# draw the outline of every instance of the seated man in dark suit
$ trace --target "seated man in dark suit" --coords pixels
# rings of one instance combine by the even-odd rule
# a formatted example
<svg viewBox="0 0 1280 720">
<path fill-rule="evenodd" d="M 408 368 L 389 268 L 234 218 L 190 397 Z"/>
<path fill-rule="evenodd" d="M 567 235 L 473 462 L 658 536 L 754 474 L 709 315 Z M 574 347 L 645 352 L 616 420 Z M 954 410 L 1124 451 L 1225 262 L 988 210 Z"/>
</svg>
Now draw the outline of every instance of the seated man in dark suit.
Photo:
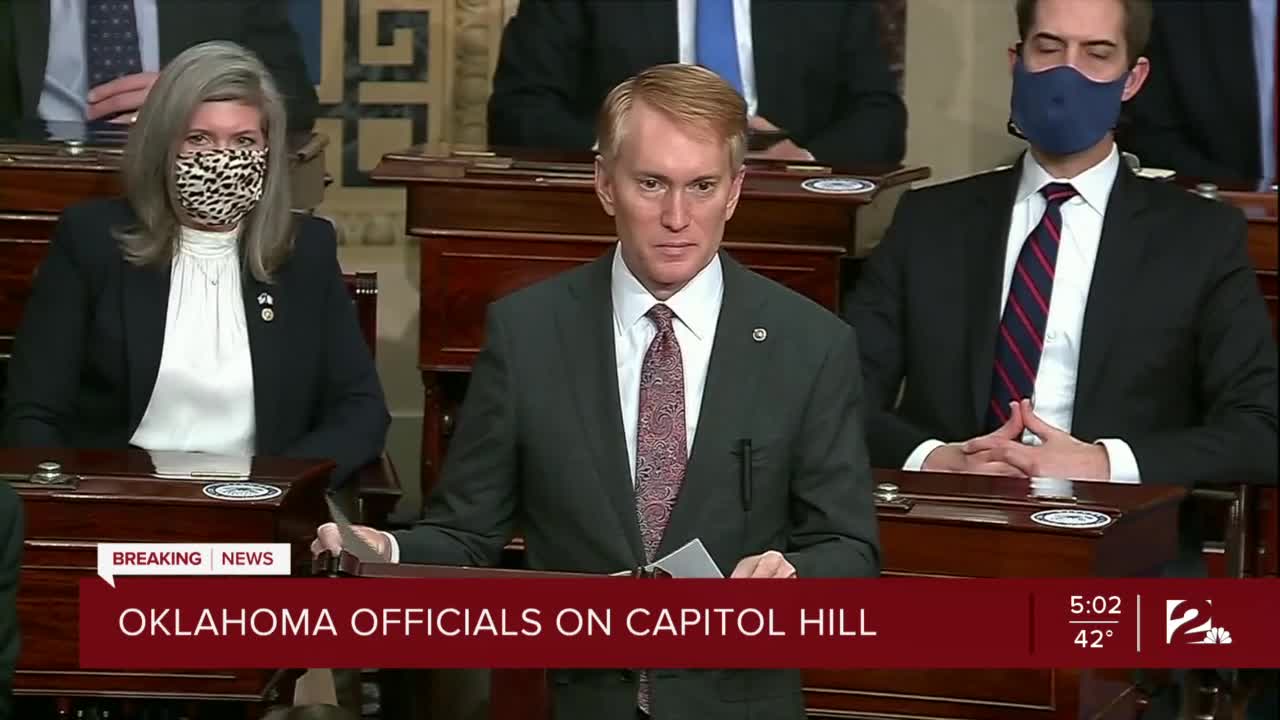
<svg viewBox="0 0 1280 720">
<path fill-rule="evenodd" d="M 8 720 L 11 716 L 11 695 L 14 671 L 20 646 L 20 638 L 16 607 L 16 595 L 23 544 L 23 517 L 21 500 L 7 482 L 0 480 L 0 720 Z"/>
<path fill-rule="evenodd" d="M 906 193 L 847 306 L 861 346 L 869 407 L 869 445 L 874 466 L 1132 483 L 1275 483 L 1277 474 L 1277 361 L 1275 340 L 1245 247 L 1246 220 L 1238 210 L 1171 185 L 1138 178 L 1121 163 L 1112 135 L 1122 102 L 1139 93 L 1150 63 L 1140 55 L 1149 28 L 1150 0 L 1017 0 L 1020 46 L 1013 51 L 1012 121 L 1031 146 L 1015 167 Z M 1203 575 L 1198 515 L 1189 501 L 1180 512 L 1180 559 L 1163 569 L 1166 574 Z M 1159 702 L 1174 703 L 1171 691 Z"/>
<path fill-rule="evenodd" d="M 704 67 L 673 64 L 649 69 L 610 92 L 601 114 L 596 186 L 602 205 L 615 219 L 620 243 L 600 259 L 502 299 L 489 308 L 484 348 L 477 358 L 439 488 L 419 526 L 392 535 L 356 528 L 384 557 L 419 563 L 494 565 L 520 517 L 529 568 L 609 574 L 643 565 L 699 537 L 725 576 L 762 578 L 874 576 L 879 566 L 877 533 L 861 419 L 861 384 L 853 330 L 823 308 L 740 265 L 720 249 L 725 224 L 735 210 L 742 182 L 747 108 L 740 95 Z M 801 719 L 804 715 L 799 671 L 671 671 L 660 672 L 553 671 L 556 718 L 634 718 L 637 706 L 656 717 Z M 312 548 L 334 551 L 341 547 L 337 530 L 326 524 Z"/>
<path fill-rule="evenodd" d="M 905 153 L 906 112 L 886 62 L 881 39 L 878 3 L 817 0 L 647 0 L 638 3 L 609 0 L 524 0 L 505 30 L 489 106 L 489 142 L 495 145 L 588 150 L 596 139 L 592 121 L 603 97 L 615 84 L 647 67 L 669 62 L 698 63 L 716 71 L 746 99 L 751 130 L 782 139 L 764 151 L 763 156 L 789 160 L 811 160 L 838 165 L 896 165 Z"/>
<path fill-rule="evenodd" d="M 1166 0 L 1155 3 L 1152 37 L 1146 54 L 1151 60 L 1150 78 L 1131 104 L 1131 121 L 1121 134 L 1120 145 L 1138 156 L 1144 166 L 1167 168 L 1184 175 L 1211 180 L 1276 181 L 1277 128 L 1276 0 Z"/>
<path fill-rule="evenodd" d="M 210 40 L 229 40 L 256 52 L 274 76 L 285 99 L 290 130 L 310 131 L 319 106 L 314 88 L 308 77 L 298 38 L 289 22 L 285 0 L 115 0 L 9 0 L 0 4 L 0 126 L 12 121 L 36 118 L 56 122 L 130 121 L 143 103 L 163 66 L 186 48 Z"/>
<path fill-rule="evenodd" d="M 1123 101 L 1138 92 L 1147 74 L 1148 60 L 1139 56 L 1151 8 L 1147 0 L 1017 0 L 1021 48 L 1013 53 L 1012 120 L 1032 146 L 1015 167 L 908 193 L 862 277 L 850 305 L 850 318 L 859 334 L 869 402 L 877 411 L 869 421 L 871 458 L 876 465 L 961 472 L 998 472 L 1131 483 L 1275 482 L 1277 468 L 1277 349 L 1244 244 L 1246 223 L 1240 211 L 1169 185 L 1137 178 L 1120 163 L 1111 132 Z"/>
</svg>

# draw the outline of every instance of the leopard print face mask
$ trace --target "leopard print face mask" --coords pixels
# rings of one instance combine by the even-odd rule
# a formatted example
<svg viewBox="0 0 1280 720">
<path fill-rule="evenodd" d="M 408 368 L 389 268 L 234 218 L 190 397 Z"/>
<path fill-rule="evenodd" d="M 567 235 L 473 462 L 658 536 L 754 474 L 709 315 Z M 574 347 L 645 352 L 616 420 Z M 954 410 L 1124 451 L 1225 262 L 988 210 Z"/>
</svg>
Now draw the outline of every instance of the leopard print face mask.
<svg viewBox="0 0 1280 720">
<path fill-rule="evenodd" d="M 253 209 L 262 196 L 266 166 L 266 150 L 257 148 L 232 148 L 193 151 L 180 154 L 177 158 L 175 168 L 175 179 L 178 198 L 188 218 L 197 224 L 213 227 L 236 225 Z"/>
</svg>

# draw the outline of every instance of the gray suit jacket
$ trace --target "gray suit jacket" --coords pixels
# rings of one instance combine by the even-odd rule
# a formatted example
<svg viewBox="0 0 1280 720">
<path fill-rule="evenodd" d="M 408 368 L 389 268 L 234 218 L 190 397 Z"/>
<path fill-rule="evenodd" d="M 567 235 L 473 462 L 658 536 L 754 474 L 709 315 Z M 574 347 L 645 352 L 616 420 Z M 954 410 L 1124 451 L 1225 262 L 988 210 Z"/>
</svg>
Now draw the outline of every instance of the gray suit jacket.
<svg viewBox="0 0 1280 720">
<path fill-rule="evenodd" d="M 613 342 L 609 255 L 507 297 L 489 308 L 484 349 L 478 356 L 438 489 L 418 527 L 397 534 L 403 562 L 493 565 L 517 526 L 527 542 L 527 564 L 534 569 L 608 573 L 643 565 L 644 558 L 622 425 Z M 740 558 L 772 549 L 783 551 L 802 577 L 872 577 L 879 571 L 879 546 L 861 412 L 861 383 L 854 331 L 823 308 L 723 256 L 724 294 L 697 429 L 684 484 L 658 554 L 665 554 L 698 536 L 727 577 Z M 653 672 L 653 709 L 662 719 L 804 718 L 799 671 L 664 671 Z M 634 671 L 557 670 L 550 672 L 556 718 L 633 718 L 637 696 Z M 752 440 L 750 509 L 743 496 L 740 439 Z M 756 327 L 768 331 L 764 342 L 752 339 Z"/>
</svg>

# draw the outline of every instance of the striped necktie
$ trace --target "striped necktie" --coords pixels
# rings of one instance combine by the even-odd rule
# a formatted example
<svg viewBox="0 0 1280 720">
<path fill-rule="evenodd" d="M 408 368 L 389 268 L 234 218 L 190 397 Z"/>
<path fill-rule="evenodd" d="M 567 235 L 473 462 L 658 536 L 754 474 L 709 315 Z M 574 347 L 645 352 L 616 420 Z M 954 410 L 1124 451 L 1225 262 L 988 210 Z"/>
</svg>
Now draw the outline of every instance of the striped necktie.
<svg viewBox="0 0 1280 720">
<path fill-rule="evenodd" d="M 1052 183 L 1039 190 L 1046 200 L 1045 211 L 1038 224 L 1022 245 L 1014 270 L 996 341 L 990 400 L 986 423 L 988 430 L 994 430 L 1008 420 L 1010 402 L 1032 397 L 1043 346 L 1062 228 L 1062 204 L 1078 194 L 1070 184 Z"/>
</svg>

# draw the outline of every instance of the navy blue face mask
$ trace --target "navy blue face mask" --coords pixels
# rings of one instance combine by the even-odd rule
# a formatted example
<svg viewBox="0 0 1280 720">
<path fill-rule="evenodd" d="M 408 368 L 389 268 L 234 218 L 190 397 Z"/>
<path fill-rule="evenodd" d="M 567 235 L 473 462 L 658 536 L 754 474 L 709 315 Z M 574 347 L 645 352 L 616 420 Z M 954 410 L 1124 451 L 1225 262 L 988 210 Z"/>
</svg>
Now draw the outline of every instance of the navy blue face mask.
<svg viewBox="0 0 1280 720">
<path fill-rule="evenodd" d="M 1011 101 L 1011 130 L 1025 138 L 1036 148 L 1055 155 L 1070 155 L 1090 148 L 1114 128 L 1119 116 L 1127 74 L 1112 82 L 1100 82 L 1092 80 L 1073 67 L 1065 65 L 1038 72 L 1030 72 L 1019 57 L 1014 67 Z"/>
</svg>

